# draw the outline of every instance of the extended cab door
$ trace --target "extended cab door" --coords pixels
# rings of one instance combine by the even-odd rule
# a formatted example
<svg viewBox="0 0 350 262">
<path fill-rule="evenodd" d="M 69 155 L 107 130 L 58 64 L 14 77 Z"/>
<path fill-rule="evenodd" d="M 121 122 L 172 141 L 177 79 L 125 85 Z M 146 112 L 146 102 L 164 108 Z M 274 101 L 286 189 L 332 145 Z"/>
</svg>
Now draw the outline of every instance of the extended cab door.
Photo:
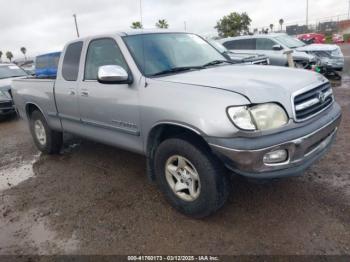
<svg viewBox="0 0 350 262">
<path fill-rule="evenodd" d="M 78 83 L 79 67 L 83 45 L 83 41 L 79 41 L 71 43 L 67 46 L 63 54 L 64 56 L 60 66 L 61 70 L 59 70 L 55 84 L 55 94 L 56 104 L 58 111 L 58 115 L 61 120 L 62 125 L 64 130 L 75 133 L 77 129 L 80 125 L 80 113 L 78 103 Z"/>
<path fill-rule="evenodd" d="M 131 72 L 115 38 L 100 38 L 90 40 L 86 46 L 85 59 L 82 79 L 79 84 L 79 103 L 82 121 L 84 126 L 83 135 L 102 142 L 136 151 L 141 152 L 143 148 L 140 132 L 138 96 L 138 87 L 136 83 L 130 84 L 104 84 L 97 81 L 98 72 L 99 66 L 110 65 L 118 65 L 124 68 L 130 75 Z"/>
</svg>

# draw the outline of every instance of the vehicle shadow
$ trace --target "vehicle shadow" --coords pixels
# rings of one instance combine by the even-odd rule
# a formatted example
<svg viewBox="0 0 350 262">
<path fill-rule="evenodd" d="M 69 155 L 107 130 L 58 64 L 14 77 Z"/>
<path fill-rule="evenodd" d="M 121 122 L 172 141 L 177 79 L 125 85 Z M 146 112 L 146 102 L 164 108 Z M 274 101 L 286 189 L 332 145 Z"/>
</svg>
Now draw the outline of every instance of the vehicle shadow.
<svg viewBox="0 0 350 262">
<path fill-rule="evenodd" d="M 0 123 L 5 122 L 11 122 L 16 121 L 18 120 L 18 116 L 17 113 L 12 113 L 14 114 L 4 115 L 0 115 Z"/>
</svg>

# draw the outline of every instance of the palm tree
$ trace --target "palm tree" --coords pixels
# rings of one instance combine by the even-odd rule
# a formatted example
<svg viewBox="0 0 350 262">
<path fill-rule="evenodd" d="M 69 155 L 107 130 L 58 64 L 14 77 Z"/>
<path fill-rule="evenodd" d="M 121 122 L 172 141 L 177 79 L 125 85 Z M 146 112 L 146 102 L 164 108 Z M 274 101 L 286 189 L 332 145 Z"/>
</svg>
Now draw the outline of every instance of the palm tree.
<svg viewBox="0 0 350 262">
<path fill-rule="evenodd" d="M 0 62 L 2 59 L 3 52 L 1 51 L 0 51 Z"/>
<path fill-rule="evenodd" d="M 269 28 L 270 26 L 270 31 L 273 32 L 273 28 L 274 26 L 275 25 L 271 24 L 270 24 Z"/>
<path fill-rule="evenodd" d="M 25 59 L 26 62 L 26 51 L 27 51 L 25 47 L 21 47 L 20 50 L 23 54 Z"/>
<path fill-rule="evenodd" d="M 169 25 L 165 19 L 160 19 L 162 20 L 158 20 L 157 24 L 156 22 L 156 27 L 164 29 L 166 29 L 170 26 Z"/>
<path fill-rule="evenodd" d="M 143 24 L 142 26 L 141 22 L 137 21 L 133 22 L 132 23 L 131 28 L 134 29 L 142 29 L 143 28 Z"/>
<path fill-rule="evenodd" d="M 13 56 L 12 52 L 8 51 L 6 53 L 7 60 L 8 58 L 11 63 Z"/>
<path fill-rule="evenodd" d="M 282 28 L 284 21 L 282 18 L 279 20 L 280 28 L 281 32 L 282 30 Z"/>
</svg>

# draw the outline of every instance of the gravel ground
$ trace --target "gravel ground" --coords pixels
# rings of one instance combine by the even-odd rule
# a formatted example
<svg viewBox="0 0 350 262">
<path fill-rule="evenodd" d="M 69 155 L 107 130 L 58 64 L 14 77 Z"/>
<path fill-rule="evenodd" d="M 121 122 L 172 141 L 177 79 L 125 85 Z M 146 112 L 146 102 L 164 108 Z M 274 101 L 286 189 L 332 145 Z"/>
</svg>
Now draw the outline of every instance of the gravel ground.
<svg viewBox="0 0 350 262">
<path fill-rule="evenodd" d="M 333 84 L 336 97 L 343 109 L 343 119 L 336 142 L 330 153 L 300 177 L 289 178 L 262 184 L 252 183 L 240 178 L 234 178 L 232 183 L 234 189 L 226 206 L 215 215 L 202 220 L 192 220 L 178 213 L 168 205 L 155 186 L 149 184 L 145 172 L 145 159 L 141 156 L 107 146 L 83 140 L 68 137 L 63 152 L 56 156 L 41 156 L 34 146 L 25 122 L 11 118 L 0 123 L 0 254 L 206 254 L 266 254 L 270 255 L 299 254 L 350 254 L 350 110 L 350 46 L 343 46 L 347 64 L 343 74 L 343 82 Z"/>
</svg>

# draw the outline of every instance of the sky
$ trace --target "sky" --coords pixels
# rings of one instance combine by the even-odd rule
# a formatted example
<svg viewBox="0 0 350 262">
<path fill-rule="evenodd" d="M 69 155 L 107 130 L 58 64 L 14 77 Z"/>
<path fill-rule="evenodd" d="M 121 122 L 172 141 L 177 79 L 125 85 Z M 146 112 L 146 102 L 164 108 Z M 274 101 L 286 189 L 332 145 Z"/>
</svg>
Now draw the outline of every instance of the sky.
<svg viewBox="0 0 350 262">
<path fill-rule="evenodd" d="M 0 0 L 0 50 L 4 53 L 10 50 L 16 58 L 21 58 L 20 48 L 24 45 L 27 49 L 27 56 L 33 56 L 48 52 L 62 50 L 66 42 L 77 38 L 72 14 L 77 14 L 80 35 L 85 36 L 116 31 L 129 30 L 132 22 L 140 20 L 140 0 Z M 306 0 L 177 0 L 142 0 L 142 15 L 144 28 L 154 28 L 157 19 L 167 19 L 171 29 L 184 30 L 185 21 L 187 31 L 205 35 L 214 35 L 216 22 L 222 17 L 234 11 L 239 12 L 246 12 L 252 19 L 252 28 L 268 27 L 272 22 L 277 28 L 279 19 L 283 18 L 286 24 L 304 23 L 306 15 Z M 324 18 L 347 14 L 348 10 L 349 0 L 309 0 L 309 18 L 311 22 Z"/>
</svg>

